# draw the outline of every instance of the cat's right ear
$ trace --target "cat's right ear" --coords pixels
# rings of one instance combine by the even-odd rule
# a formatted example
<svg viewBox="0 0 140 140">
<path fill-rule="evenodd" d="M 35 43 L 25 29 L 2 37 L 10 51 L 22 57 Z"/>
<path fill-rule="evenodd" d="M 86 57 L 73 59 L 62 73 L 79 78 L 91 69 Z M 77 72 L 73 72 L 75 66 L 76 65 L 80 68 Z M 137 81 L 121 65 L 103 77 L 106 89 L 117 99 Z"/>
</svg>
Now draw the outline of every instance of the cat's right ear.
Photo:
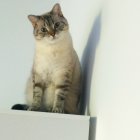
<svg viewBox="0 0 140 140">
<path fill-rule="evenodd" d="M 32 15 L 28 15 L 28 18 L 31 22 L 33 26 L 34 28 L 36 24 L 36 23 L 39 19 L 39 16 Z"/>
</svg>

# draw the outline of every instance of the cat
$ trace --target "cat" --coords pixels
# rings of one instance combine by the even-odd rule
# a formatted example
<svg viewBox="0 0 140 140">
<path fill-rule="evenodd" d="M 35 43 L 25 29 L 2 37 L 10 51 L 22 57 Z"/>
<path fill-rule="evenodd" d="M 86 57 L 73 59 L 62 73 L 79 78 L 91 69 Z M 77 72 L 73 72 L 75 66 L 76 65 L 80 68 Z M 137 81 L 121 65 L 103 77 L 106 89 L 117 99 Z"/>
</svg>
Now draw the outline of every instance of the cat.
<svg viewBox="0 0 140 140">
<path fill-rule="evenodd" d="M 81 68 L 79 60 L 77 55 L 73 47 L 73 44 L 71 36 L 69 32 L 69 26 L 67 20 L 63 15 L 61 8 L 59 3 L 55 4 L 50 12 L 38 16 L 34 15 L 29 15 L 28 18 L 32 24 L 33 28 L 33 32 L 35 39 L 36 46 L 35 51 L 33 66 L 31 75 L 27 83 L 26 93 L 27 105 L 22 105 L 18 104 L 13 106 L 12 109 L 16 109 L 18 108 L 23 110 L 38 111 L 42 111 L 60 113 L 79 114 L 79 108 L 78 110 L 80 96 L 81 78 Z"/>
</svg>

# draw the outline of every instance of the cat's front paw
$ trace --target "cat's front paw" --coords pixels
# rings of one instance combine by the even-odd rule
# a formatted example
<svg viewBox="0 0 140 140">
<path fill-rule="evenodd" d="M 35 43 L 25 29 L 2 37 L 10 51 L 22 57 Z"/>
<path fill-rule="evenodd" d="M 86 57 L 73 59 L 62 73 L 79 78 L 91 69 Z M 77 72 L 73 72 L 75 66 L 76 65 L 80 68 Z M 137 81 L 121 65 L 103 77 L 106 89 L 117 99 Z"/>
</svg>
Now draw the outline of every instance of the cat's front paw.
<svg viewBox="0 0 140 140">
<path fill-rule="evenodd" d="M 59 107 L 54 107 L 52 110 L 52 112 L 57 113 L 64 113 L 64 109 Z"/>
<path fill-rule="evenodd" d="M 52 112 L 52 107 L 51 106 L 47 107 L 47 111 L 46 109 L 47 112 Z"/>
<path fill-rule="evenodd" d="M 28 109 L 28 111 L 39 111 L 40 109 L 40 107 L 34 106 L 30 106 Z"/>
</svg>

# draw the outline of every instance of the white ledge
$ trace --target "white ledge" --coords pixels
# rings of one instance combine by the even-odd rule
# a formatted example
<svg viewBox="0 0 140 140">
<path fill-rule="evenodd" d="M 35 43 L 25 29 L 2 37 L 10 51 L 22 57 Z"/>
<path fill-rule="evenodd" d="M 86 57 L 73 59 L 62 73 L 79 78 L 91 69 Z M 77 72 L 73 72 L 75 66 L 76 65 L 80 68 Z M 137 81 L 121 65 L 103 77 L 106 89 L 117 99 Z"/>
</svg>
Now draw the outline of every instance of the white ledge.
<svg viewBox="0 0 140 140">
<path fill-rule="evenodd" d="M 0 110 L 0 132 L 1 130 L 0 140 L 88 140 L 89 128 L 89 122 L 90 118 L 89 116 L 75 115 L 64 114 L 50 113 L 42 112 L 22 111 L 18 111 L 12 110 L 4 111 Z"/>
</svg>

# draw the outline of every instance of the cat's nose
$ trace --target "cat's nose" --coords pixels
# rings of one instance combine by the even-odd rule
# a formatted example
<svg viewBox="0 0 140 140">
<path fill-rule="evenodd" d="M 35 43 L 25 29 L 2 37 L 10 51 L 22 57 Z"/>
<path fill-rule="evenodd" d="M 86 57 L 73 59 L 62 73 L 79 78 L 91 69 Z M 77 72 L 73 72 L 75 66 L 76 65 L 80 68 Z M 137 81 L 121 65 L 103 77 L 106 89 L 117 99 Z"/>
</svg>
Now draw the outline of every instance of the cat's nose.
<svg viewBox="0 0 140 140">
<path fill-rule="evenodd" d="M 53 31 L 49 31 L 49 34 L 54 37 L 55 35 L 55 31 L 51 30 Z"/>
<path fill-rule="evenodd" d="M 53 32 L 50 34 L 54 37 L 55 36 L 55 32 Z"/>
</svg>

